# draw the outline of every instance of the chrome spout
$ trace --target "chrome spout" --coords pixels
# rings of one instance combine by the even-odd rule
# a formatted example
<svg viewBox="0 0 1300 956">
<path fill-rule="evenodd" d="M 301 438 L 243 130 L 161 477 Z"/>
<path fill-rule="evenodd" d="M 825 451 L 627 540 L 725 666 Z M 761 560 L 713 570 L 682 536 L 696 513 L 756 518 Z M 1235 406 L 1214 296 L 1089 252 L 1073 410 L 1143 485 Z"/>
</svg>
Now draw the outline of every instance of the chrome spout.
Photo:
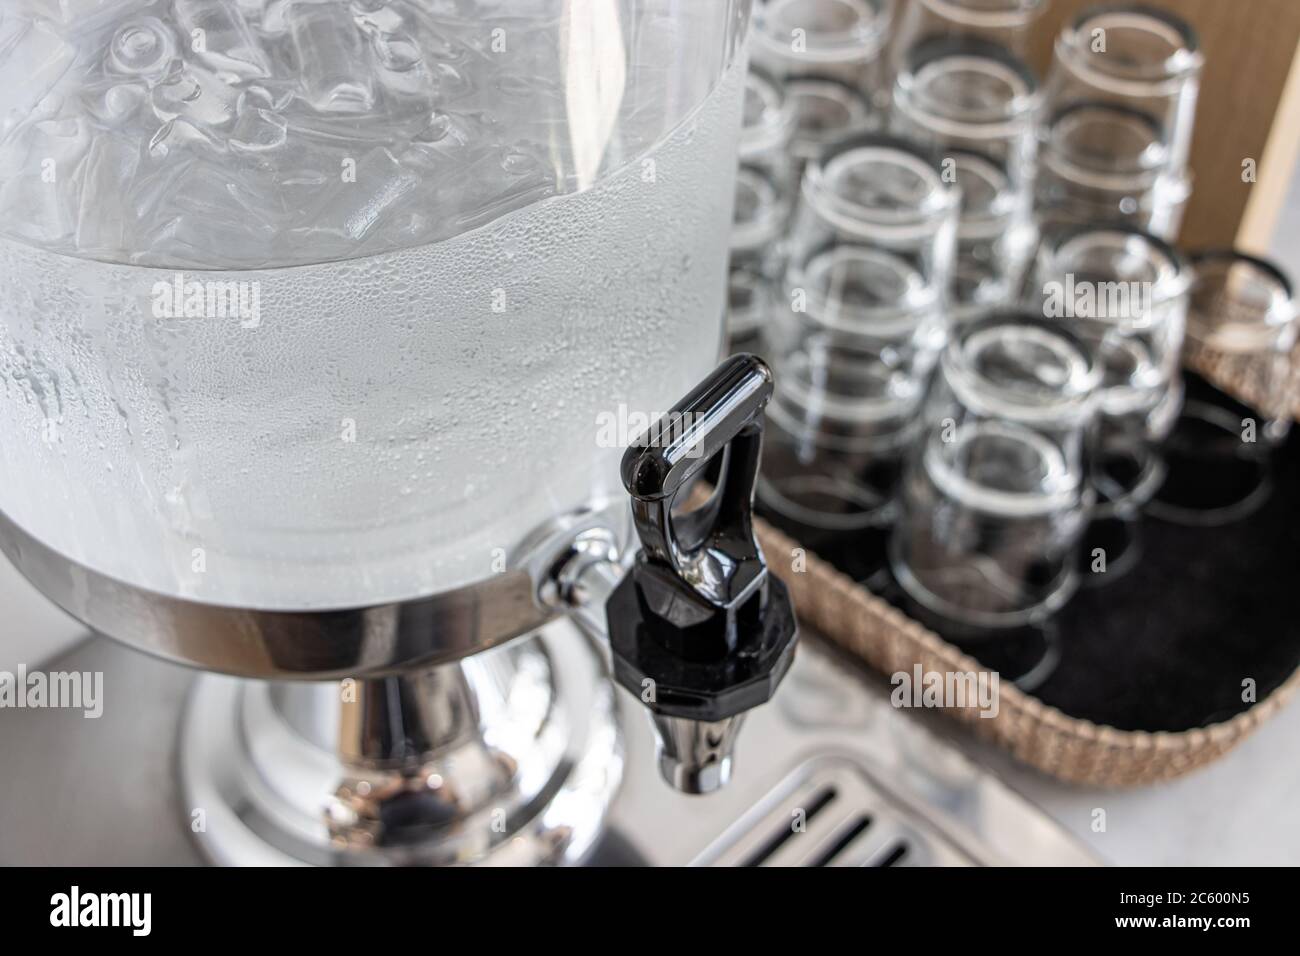
<svg viewBox="0 0 1300 956">
<path fill-rule="evenodd" d="M 725 786 L 730 780 L 735 742 L 744 717 L 743 713 L 717 721 L 709 722 L 657 714 L 651 715 L 658 742 L 658 764 L 663 779 L 681 793 L 702 795 L 714 792 Z"/>
</svg>

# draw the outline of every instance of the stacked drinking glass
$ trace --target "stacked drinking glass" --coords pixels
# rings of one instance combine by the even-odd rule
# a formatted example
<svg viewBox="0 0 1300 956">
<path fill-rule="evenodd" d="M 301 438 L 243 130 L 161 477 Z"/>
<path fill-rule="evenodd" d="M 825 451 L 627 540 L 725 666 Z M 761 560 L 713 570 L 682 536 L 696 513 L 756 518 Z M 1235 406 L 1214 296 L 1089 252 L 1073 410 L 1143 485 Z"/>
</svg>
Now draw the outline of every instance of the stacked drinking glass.
<svg viewBox="0 0 1300 956">
<path fill-rule="evenodd" d="M 817 157 L 825 145 L 847 135 L 883 127 L 888 100 L 887 68 L 884 53 L 894 16 L 895 0 L 768 0 L 755 8 L 751 39 L 751 61 L 781 82 L 794 106 L 798 124 L 791 149 L 801 164 Z"/>
<path fill-rule="evenodd" d="M 796 122 L 795 110 L 783 86 L 755 66 L 746 77 L 736 188 L 734 221 L 731 238 L 727 328 L 731 352 L 761 352 L 761 333 L 774 304 L 774 298 L 785 268 L 783 238 L 792 214 L 798 184 L 791 148 Z"/>
<path fill-rule="evenodd" d="M 1010 300 L 1033 249 L 1032 191 L 1039 96 L 1034 73 L 1006 47 L 978 36 L 938 35 L 920 40 L 902 55 L 893 93 L 892 130 L 941 152 L 949 176 L 957 181 L 962 193 L 958 256 L 953 289 L 954 317 L 959 320 Z"/>
<path fill-rule="evenodd" d="M 1170 240 L 1176 236 L 1191 188 L 1188 165 L 1203 56 L 1195 33 L 1186 23 L 1162 10 L 1139 5 L 1098 6 L 1082 12 L 1058 37 L 1046 87 L 1036 207 L 1046 227 L 1122 220 Z"/>
<path fill-rule="evenodd" d="M 769 435 L 759 493 L 764 504 L 809 537 L 884 529 L 893 521 L 893 494 L 905 451 L 913 440 L 929 376 L 945 338 L 945 313 L 956 244 L 959 189 L 944 178 L 940 158 L 918 146 L 882 135 L 867 134 L 837 143 L 806 168 L 790 246 L 784 301 L 774 312 L 767 345 L 779 385 L 769 412 Z M 883 564 L 883 539 L 872 555 L 858 555 L 867 566 Z"/>
<path fill-rule="evenodd" d="M 898 599 L 949 635 L 1039 628 L 1084 581 L 1080 556 L 1108 555 L 1107 581 L 1135 557 L 1139 514 L 1204 524 L 1239 516 L 1261 497 L 1268 452 L 1284 435 L 1292 414 L 1291 362 L 1299 313 L 1287 278 L 1266 262 L 1230 251 L 1185 257 L 1171 245 L 1192 188 L 1189 159 L 1203 56 L 1193 29 L 1164 10 L 1138 5 L 1100 6 L 1080 13 L 1059 33 L 1045 82 L 1028 65 L 1029 33 L 1049 0 L 769 0 L 756 8 L 733 258 L 733 336 L 763 347 L 777 375 L 758 497 L 770 519 L 859 579 L 897 589 Z M 1207 428 L 1235 438 L 1240 412 L 1184 404 L 1183 359 L 1242 383 L 1263 437 L 1251 452 L 1225 454 L 1259 471 L 1242 499 L 1197 501 L 1184 474 L 1166 466 L 1166 448 L 1182 463 Z"/>
</svg>

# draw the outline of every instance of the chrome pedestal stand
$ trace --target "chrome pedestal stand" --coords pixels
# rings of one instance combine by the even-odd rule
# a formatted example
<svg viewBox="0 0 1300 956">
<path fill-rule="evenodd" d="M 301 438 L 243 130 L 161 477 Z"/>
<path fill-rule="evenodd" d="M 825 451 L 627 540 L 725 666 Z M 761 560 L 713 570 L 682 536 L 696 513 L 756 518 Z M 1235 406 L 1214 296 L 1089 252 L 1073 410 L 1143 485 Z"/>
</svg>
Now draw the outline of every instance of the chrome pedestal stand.
<svg viewBox="0 0 1300 956">
<path fill-rule="evenodd" d="M 537 634 L 453 664 L 406 676 L 337 683 L 271 683 L 208 675 L 199 679 L 186 709 L 180 751 L 180 775 L 190 827 L 207 858 L 221 865 L 338 864 L 444 865 L 470 862 L 515 865 L 580 863 L 597 838 L 622 774 L 622 750 L 611 685 L 604 664 L 589 639 L 565 619 Z"/>
</svg>

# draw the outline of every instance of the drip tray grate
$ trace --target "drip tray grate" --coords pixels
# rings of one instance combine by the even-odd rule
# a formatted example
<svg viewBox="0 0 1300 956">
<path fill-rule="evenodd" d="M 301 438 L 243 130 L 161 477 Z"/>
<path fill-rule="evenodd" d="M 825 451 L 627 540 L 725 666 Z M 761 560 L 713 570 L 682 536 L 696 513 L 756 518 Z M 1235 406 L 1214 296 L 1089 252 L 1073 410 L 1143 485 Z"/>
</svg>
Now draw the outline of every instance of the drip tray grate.
<svg viewBox="0 0 1300 956">
<path fill-rule="evenodd" d="M 861 766 L 848 758 L 828 757 L 809 760 L 765 796 L 695 860 L 697 865 L 725 866 L 870 867 L 915 866 L 973 866 L 980 862 L 964 851 L 937 826 L 875 787 Z"/>
</svg>

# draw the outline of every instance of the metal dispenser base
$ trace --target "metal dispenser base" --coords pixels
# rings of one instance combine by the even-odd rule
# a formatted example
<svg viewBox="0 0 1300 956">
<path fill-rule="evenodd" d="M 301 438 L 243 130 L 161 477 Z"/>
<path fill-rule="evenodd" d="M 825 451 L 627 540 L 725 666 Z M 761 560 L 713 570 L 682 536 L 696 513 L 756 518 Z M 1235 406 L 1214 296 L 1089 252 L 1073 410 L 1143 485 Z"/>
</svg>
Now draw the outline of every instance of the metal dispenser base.
<svg viewBox="0 0 1300 956">
<path fill-rule="evenodd" d="M 197 842 L 210 861 L 226 865 L 322 864 L 560 864 L 581 862 L 597 840 L 622 775 L 623 757 L 611 682 L 597 650 L 575 624 L 563 619 L 530 636 L 453 664 L 407 676 L 338 683 L 271 683 L 208 675 L 198 678 L 186 709 L 179 753 L 184 807 Z"/>
<path fill-rule="evenodd" d="M 832 848 L 844 846 L 828 865 L 892 860 L 900 838 L 907 851 L 892 867 L 952 862 L 1086 865 L 1096 860 L 1062 828 L 946 741 L 947 723 L 937 715 L 900 712 L 890 705 L 889 685 L 840 660 L 814 639 L 803 644 L 775 701 L 747 716 L 729 786 L 705 798 L 677 793 L 662 779 L 655 761 L 656 740 L 640 702 L 622 690 L 616 692 L 623 734 L 622 781 L 603 824 L 604 836 L 586 862 L 608 865 L 680 865 L 762 860 L 760 865 L 820 865 Z M 104 673 L 103 717 L 89 721 L 77 710 L 11 710 L 0 719 L 0 753 L 5 754 L 5 796 L 0 802 L 0 863 L 75 866 L 200 864 L 196 835 L 209 847 L 228 844 L 237 827 L 218 835 L 209 807 L 206 833 L 193 834 L 192 797 L 183 796 L 176 767 L 195 766 L 192 722 L 179 737 L 175 731 L 198 683 L 207 679 L 105 640 L 92 640 L 41 666 L 49 670 Z M 808 817 L 807 831 L 776 846 L 800 807 Z M 865 815 L 872 823 L 851 842 L 843 842 Z M 288 859 L 262 841 L 263 861 Z M 229 708 L 208 719 L 233 725 Z M 833 788 L 835 797 L 811 815 Z"/>
</svg>

